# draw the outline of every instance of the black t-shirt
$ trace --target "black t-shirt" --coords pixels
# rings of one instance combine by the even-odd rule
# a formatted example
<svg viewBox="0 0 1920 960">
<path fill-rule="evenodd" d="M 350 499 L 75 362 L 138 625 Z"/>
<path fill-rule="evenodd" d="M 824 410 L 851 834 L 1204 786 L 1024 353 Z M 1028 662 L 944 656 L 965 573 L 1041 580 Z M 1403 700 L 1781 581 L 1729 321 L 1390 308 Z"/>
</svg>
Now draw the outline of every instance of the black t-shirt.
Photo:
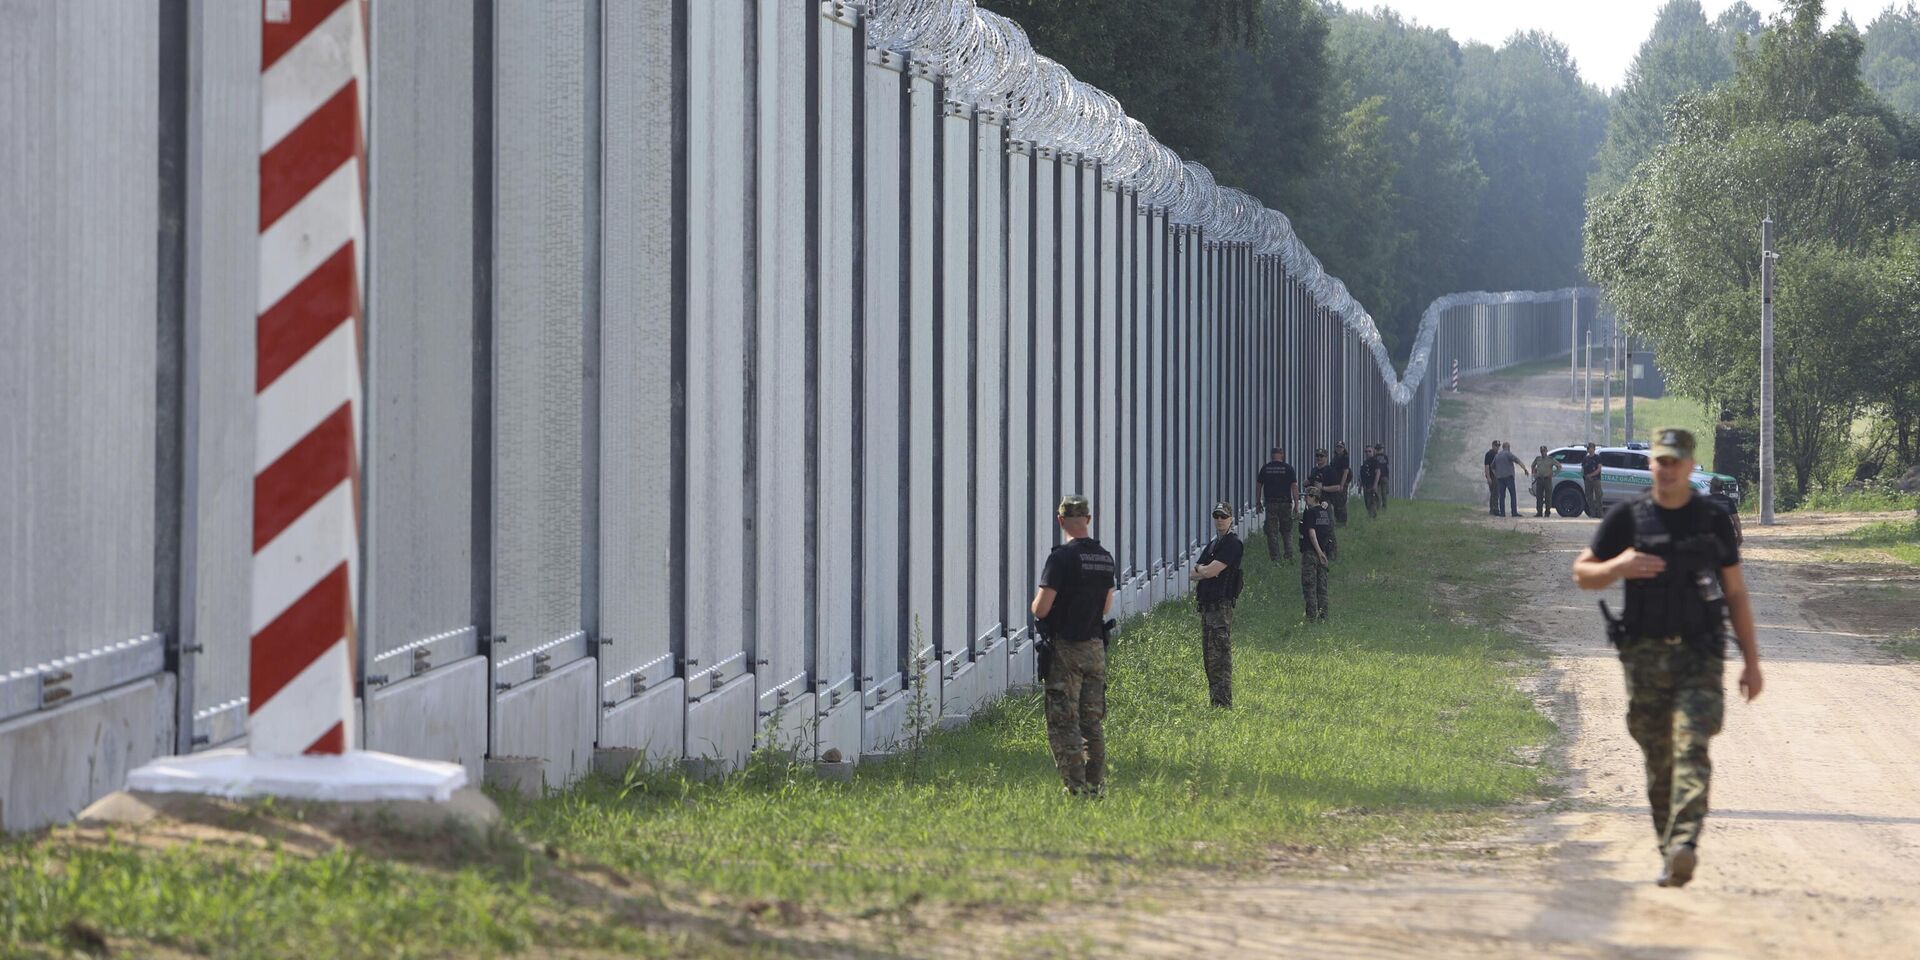
<svg viewBox="0 0 1920 960">
<path fill-rule="evenodd" d="M 1707 500 L 1731 516 L 1737 512 L 1737 507 L 1731 497 L 1723 493 L 1711 493 L 1705 496 Z"/>
<path fill-rule="evenodd" d="M 1389 457 L 1384 453 L 1378 453 L 1376 458 L 1379 475 L 1383 480 L 1390 476 L 1389 465 Z"/>
<path fill-rule="evenodd" d="M 1488 450 L 1483 457 L 1483 462 L 1484 466 L 1490 469 L 1494 459 L 1498 452 L 1497 448 Z"/>
<path fill-rule="evenodd" d="M 1670 510 L 1655 504 L 1656 515 L 1668 534 L 1677 541 L 1709 531 L 1718 540 L 1721 549 L 1720 568 L 1740 563 L 1739 549 L 1729 515 L 1713 506 L 1709 500 L 1695 493 L 1684 507 Z M 1641 498 L 1635 497 L 1610 508 L 1595 533 L 1590 546 L 1597 560 L 1610 560 L 1634 545 L 1635 538 L 1634 504 Z"/>
<path fill-rule="evenodd" d="M 1602 469 L 1602 463 L 1597 454 L 1588 454 L 1581 460 L 1581 467 L 1583 479 L 1597 479 Z"/>
<path fill-rule="evenodd" d="M 1056 597 L 1045 621 L 1052 638 L 1067 641 L 1083 640 L 1098 636 L 1108 592 L 1115 586 L 1115 560 L 1095 539 L 1089 537 L 1074 540 L 1056 547 L 1050 552 L 1042 571 L 1040 586 L 1055 590 Z"/>
<path fill-rule="evenodd" d="M 1323 552 L 1331 549 L 1334 542 L 1334 526 L 1330 511 L 1323 505 L 1312 505 L 1302 514 L 1299 545 L 1303 558 L 1314 556 L 1312 540 L 1308 536 L 1309 532 L 1317 532 L 1320 547 Z"/>
<path fill-rule="evenodd" d="M 1374 485 L 1379 470 L 1377 462 L 1374 458 L 1369 457 L 1363 461 L 1360 470 L 1360 480 L 1362 487 L 1370 489 Z"/>
<path fill-rule="evenodd" d="M 1291 463 L 1270 461 L 1262 466 L 1257 475 L 1256 481 L 1262 490 L 1264 501 L 1283 501 L 1291 499 L 1293 486 L 1297 483 L 1297 475 Z"/>
<path fill-rule="evenodd" d="M 1244 543 L 1231 531 L 1216 538 L 1204 548 L 1199 558 L 1199 565 L 1203 566 L 1216 560 L 1225 564 L 1226 568 L 1217 576 L 1198 581 L 1197 599 L 1200 604 L 1207 605 L 1225 602 L 1230 599 L 1228 587 L 1233 573 L 1238 568 L 1244 553 Z"/>
<path fill-rule="evenodd" d="M 1334 471 L 1332 475 L 1336 484 L 1344 485 L 1345 481 L 1350 478 L 1350 462 L 1347 454 L 1339 454 L 1332 459 L 1329 465 Z"/>
<path fill-rule="evenodd" d="M 1310 484 L 1319 484 L 1331 492 L 1341 488 L 1341 471 L 1337 469 L 1331 464 L 1314 468 L 1310 475 L 1309 480 Z"/>
</svg>

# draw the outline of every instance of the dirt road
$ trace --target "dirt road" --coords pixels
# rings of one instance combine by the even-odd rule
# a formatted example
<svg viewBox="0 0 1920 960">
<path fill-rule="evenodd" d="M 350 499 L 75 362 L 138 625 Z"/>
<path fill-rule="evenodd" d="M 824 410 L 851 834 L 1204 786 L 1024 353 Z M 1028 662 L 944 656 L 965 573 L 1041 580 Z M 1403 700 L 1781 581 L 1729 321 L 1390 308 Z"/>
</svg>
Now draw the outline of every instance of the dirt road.
<svg viewBox="0 0 1920 960">
<path fill-rule="evenodd" d="M 1729 702 L 1725 733 L 1714 742 L 1713 805 L 1696 880 L 1682 891 L 1655 887 L 1657 867 L 1637 748 L 1624 730 L 1625 697 L 1618 663 L 1602 640 L 1594 599 L 1572 588 L 1568 569 L 1597 522 L 1583 518 L 1540 520 L 1524 518 L 1477 520 L 1540 531 L 1538 552 L 1514 564 L 1515 585 L 1530 602 L 1510 614 L 1513 627 L 1554 640 L 1535 697 L 1562 727 L 1554 764 L 1565 771 L 1563 796 L 1458 850 L 1348 867 L 1281 863 L 1266 877 L 1202 881 L 1155 895 L 1156 909 L 1098 911 L 1073 953 L 1103 957 L 1590 957 L 1723 958 L 1920 957 L 1920 665 L 1899 662 L 1875 649 L 1877 639 L 1920 621 L 1920 578 L 1911 570 L 1821 564 L 1806 542 L 1872 518 L 1808 516 L 1749 534 L 1747 567 L 1765 659 L 1767 691 L 1755 704 Z M 1579 439 L 1580 411 L 1564 398 L 1563 378 L 1546 376 L 1472 383 L 1456 423 L 1465 430 L 1459 455 L 1426 479 L 1424 493 L 1484 504 L 1479 452 L 1496 436 L 1527 449 Z"/>
</svg>

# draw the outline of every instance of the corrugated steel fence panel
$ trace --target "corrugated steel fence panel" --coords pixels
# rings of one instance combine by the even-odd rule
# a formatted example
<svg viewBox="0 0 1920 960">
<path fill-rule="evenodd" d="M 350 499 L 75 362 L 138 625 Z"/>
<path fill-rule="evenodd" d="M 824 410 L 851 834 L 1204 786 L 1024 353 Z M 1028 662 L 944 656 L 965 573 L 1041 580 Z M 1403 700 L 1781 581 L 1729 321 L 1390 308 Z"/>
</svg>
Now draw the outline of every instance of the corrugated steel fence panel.
<svg viewBox="0 0 1920 960">
<path fill-rule="evenodd" d="M 519 684 L 586 654 L 581 625 L 582 423 L 584 187 L 583 183 L 585 10 L 582 0 L 528 0 L 495 6 L 494 298 L 493 309 L 492 617 L 494 634 L 507 638 L 492 649 L 497 682 Z"/>
<path fill-rule="evenodd" d="M 911 351 L 904 319 L 907 244 L 903 241 L 908 197 L 903 191 L 903 93 L 906 83 L 902 59 L 891 56 L 865 65 L 865 202 L 864 287 L 862 485 L 863 496 L 860 661 L 863 688 L 898 687 L 906 635 L 903 576 L 906 569 L 901 547 L 915 521 L 906 511 L 905 412 L 911 400 L 911 383 L 901 366 Z"/>
<path fill-rule="evenodd" d="M 155 6 L 124 7 L 108 0 L 10 5 L 0 11 L 0 120 L 8 132 L 0 149 L 0 202 L 9 226 L 0 232 L 0 402 L 8 412 L 0 431 L 0 611 L 0 717 L 41 708 L 42 694 L 63 689 L 52 674 L 9 677 L 7 673 L 150 636 L 155 624 L 156 299 L 158 18 Z M 140 641 L 152 649 L 137 671 L 159 671 L 158 642 Z"/>
<path fill-rule="evenodd" d="M 806 178 L 806 87 L 808 19 L 819 15 L 807 6 L 776 0 L 755 0 L 759 43 L 756 86 L 759 109 L 757 143 L 757 365 L 752 384 L 755 397 L 755 502 L 749 513 L 755 545 L 754 650 L 760 711 L 769 711 L 805 691 L 809 666 L 806 661 L 806 489 L 802 472 L 806 451 Z"/>
<path fill-rule="evenodd" d="M 446 40 L 473 34 L 472 10 L 458 5 L 381 5 L 373 7 L 370 141 L 381 144 L 370 156 L 365 465 L 364 669 L 368 676 L 392 682 L 477 651 L 472 624 L 474 270 L 470 245 L 474 222 L 473 101 L 474 52 L 469 45 Z"/>
<path fill-rule="evenodd" d="M 214 746 L 242 735 L 247 711 L 255 417 L 255 333 L 258 309 L 258 217 L 260 30 L 258 11 L 246 5 L 200 4 L 191 20 L 194 79 L 187 197 L 188 263 L 186 319 L 191 331 L 187 345 L 197 366 L 185 402 L 193 429 L 185 438 L 193 467 L 188 476 L 192 501 L 192 642 L 202 650 L 193 657 L 192 681 L 181 689 L 193 716 L 189 736 L 195 746 Z"/>
<path fill-rule="evenodd" d="M 601 272 L 600 575 L 600 640 L 601 703 L 620 704 L 676 675 L 671 634 L 673 569 L 671 533 L 678 508 L 673 502 L 673 410 L 672 221 L 672 20 L 657 10 L 639 4 L 611 3 L 605 5 L 603 214 L 603 268 Z M 603 736 L 603 745 L 638 747 L 651 741 L 643 730 L 637 742 Z M 674 735 L 670 753 L 679 754 L 679 738 Z"/>
</svg>

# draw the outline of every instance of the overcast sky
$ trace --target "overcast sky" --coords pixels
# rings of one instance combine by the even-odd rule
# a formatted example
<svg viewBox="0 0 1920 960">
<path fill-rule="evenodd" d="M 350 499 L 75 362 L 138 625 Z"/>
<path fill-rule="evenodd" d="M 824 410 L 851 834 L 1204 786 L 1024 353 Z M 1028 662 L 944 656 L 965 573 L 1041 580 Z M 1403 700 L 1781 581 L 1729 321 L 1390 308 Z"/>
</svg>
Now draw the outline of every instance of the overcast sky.
<svg viewBox="0 0 1920 960">
<path fill-rule="evenodd" d="M 1497 46 L 1517 30 L 1542 29 L 1569 46 L 1584 78 L 1606 90 L 1618 87 L 1641 43 L 1647 38 L 1663 0 L 1347 0 L 1349 8 L 1370 8 L 1381 4 L 1425 25 L 1447 29 L 1457 42 L 1477 41 Z M 1826 0 L 1830 20 L 1845 10 L 1862 29 L 1889 5 L 1889 0 Z M 1748 0 L 1765 17 L 1771 17 L 1782 7 L 1778 0 Z M 1730 5 L 1733 0 L 1703 0 L 1702 5 L 1710 19 Z"/>
</svg>

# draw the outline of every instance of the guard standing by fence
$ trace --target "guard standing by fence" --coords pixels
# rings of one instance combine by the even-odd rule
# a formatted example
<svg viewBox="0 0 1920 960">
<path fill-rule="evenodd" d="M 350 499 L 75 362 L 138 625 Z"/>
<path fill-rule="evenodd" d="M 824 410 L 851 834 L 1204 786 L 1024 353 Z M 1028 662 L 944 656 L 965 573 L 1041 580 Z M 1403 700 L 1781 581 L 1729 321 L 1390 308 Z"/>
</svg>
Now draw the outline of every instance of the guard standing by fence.
<svg viewBox="0 0 1920 960">
<path fill-rule="evenodd" d="M 1256 476 L 1256 484 L 1260 491 L 1265 510 L 1264 531 L 1271 560 L 1277 563 L 1284 555 L 1289 561 L 1292 557 L 1292 534 L 1294 505 L 1299 493 L 1298 479 L 1294 467 L 1287 462 L 1284 447 L 1273 447 L 1268 462 L 1261 467 Z"/>
<path fill-rule="evenodd" d="M 1309 475 L 1309 488 L 1319 488 L 1308 495 L 1309 502 L 1318 502 L 1326 511 L 1330 523 L 1333 516 L 1327 499 L 1328 493 L 1333 487 L 1339 475 L 1333 466 L 1328 462 L 1327 451 L 1323 449 L 1315 449 L 1315 466 Z M 1322 543 L 1329 558 L 1337 558 L 1337 546 Z M 1304 511 L 1300 520 L 1304 528 L 1306 520 Z"/>
<path fill-rule="evenodd" d="M 1738 686 L 1749 701 L 1758 696 L 1763 687 L 1755 627 L 1730 518 L 1691 488 L 1695 440 L 1689 431 L 1667 427 L 1655 432 L 1652 491 L 1612 507 L 1572 569 L 1581 588 L 1598 591 L 1625 579 L 1625 609 L 1621 620 L 1613 620 L 1603 600 L 1601 606 L 1627 676 L 1629 732 L 1643 750 L 1649 802 L 1663 867 L 1657 882 L 1662 886 L 1684 886 L 1691 879 L 1699 858 L 1697 848 L 1707 811 L 1711 769 L 1708 741 L 1721 730 L 1724 716 L 1723 681 L 1728 633 L 1735 635 L 1744 663 Z"/>
<path fill-rule="evenodd" d="M 1548 446 L 1539 446 L 1539 453 L 1533 461 L 1530 468 L 1532 476 L 1532 492 L 1536 501 L 1536 517 L 1549 517 L 1553 516 L 1552 497 L 1553 480 L 1559 465 L 1548 453 Z"/>
<path fill-rule="evenodd" d="M 1337 525 L 1346 526 L 1348 518 L 1347 511 L 1349 491 L 1353 481 L 1353 477 L 1348 449 L 1344 441 L 1338 441 L 1334 449 L 1334 455 L 1330 465 L 1334 475 L 1333 485 L 1328 489 L 1323 483 L 1323 496 L 1330 506 Z"/>
<path fill-rule="evenodd" d="M 1084 496 L 1067 495 L 1057 505 L 1057 524 L 1068 540 L 1049 553 L 1031 608 L 1040 636 L 1035 655 L 1044 684 L 1049 744 L 1067 792 L 1078 796 L 1099 796 L 1104 782 L 1105 645 L 1112 621 L 1102 621 L 1112 604 L 1115 581 L 1115 558 L 1089 535 L 1090 505 Z"/>
<path fill-rule="evenodd" d="M 1301 561 L 1301 582 L 1307 620 L 1326 620 L 1328 615 L 1328 588 L 1330 564 L 1335 555 L 1336 537 L 1331 515 L 1322 502 L 1322 487 L 1310 484 L 1306 491 L 1307 507 L 1302 514 L 1300 539 Z"/>
<path fill-rule="evenodd" d="M 1233 530 L 1233 511 L 1231 503 L 1223 501 L 1214 505 L 1211 516 L 1217 535 L 1203 550 L 1188 578 L 1197 583 L 1196 598 L 1202 626 L 1203 663 L 1208 683 L 1211 705 L 1229 709 L 1232 704 L 1231 677 L 1231 639 L 1232 611 L 1242 584 L 1241 562 L 1245 547 Z"/>
</svg>

